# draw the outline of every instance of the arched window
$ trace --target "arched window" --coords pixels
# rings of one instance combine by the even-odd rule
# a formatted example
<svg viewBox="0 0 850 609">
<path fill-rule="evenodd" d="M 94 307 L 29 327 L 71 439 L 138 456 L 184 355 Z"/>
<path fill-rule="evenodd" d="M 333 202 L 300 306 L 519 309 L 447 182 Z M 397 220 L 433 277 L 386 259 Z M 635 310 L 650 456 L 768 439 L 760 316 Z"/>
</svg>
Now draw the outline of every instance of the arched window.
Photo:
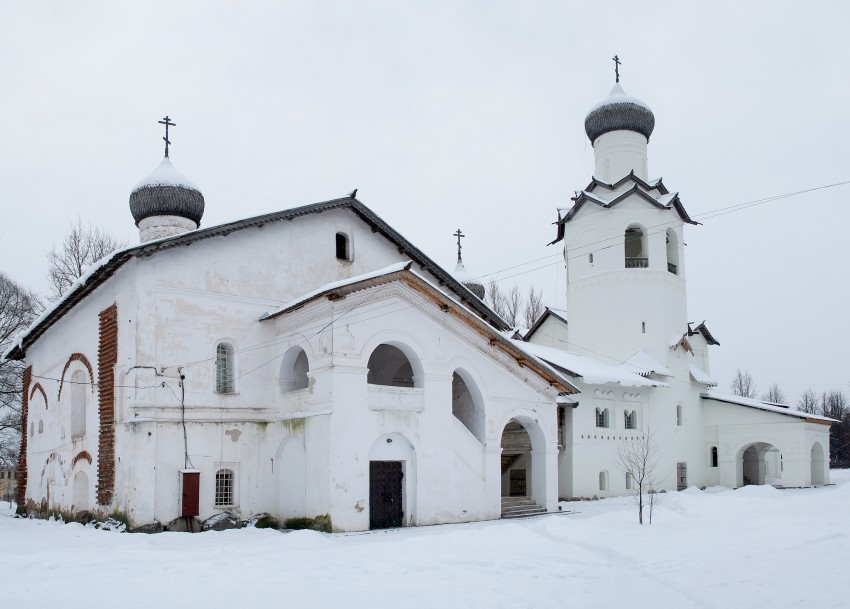
<svg viewBox="0 0 850 609">
<path fill-rule="evenodd" d="M 215 367 L 216 379 L 216 392 L 221 393 L 233 393 L 235 389 L 234 370 L 234 349 L 232 345 L 228 343 L 222 342 L 217 345 L 216 350 L 216 363 Z"/>
<path fill-rule="evenodd" d="M 714 467 L 718 467 L 718 449 L 716 446 L 712 446 L 710 456 L 710 466 L 714 468 Z"/>
<path fill-rule="evenodd" d="M 214 506 L 221 507 L 232 506 L 234 503 L 234 474 L 232 470 L 228 469 L 219 469 L 215 475 L 215 497 Z"/>
<path fill-rule="evenodd" d="M 86 409 L 87 383 L 86 375 L 80 370 L 73 372 L 71 379 L 70 395 L 71 401 L 71 425 L 72 437 L 81 437 L 85 435 L 86 431 Z"/>
<path fill-rule="evenodd" d="M 411 388 L 415 386 L 414 379 L 414 371 L 411 362 L 402 350 L 392 345 L 386 344 L 380 344 L 372 353 L 368 362 L 368 368 L 367 383 L 377 385 Z"/>
<path fill-rule="evenodd" d="M 604 409 L 596 408 L 596 427 L 601 428 L 605 428 L 609 427 L 609 413 L 608 409 Z"/>
<path fill-rule="evenodd" d="M 638 226 L 634 225 L 628 227 L 625 232 L 625 268 L 648 268 L 648 257 L 646 243 L 646 235 L 644 230 Z"/>
<path fill-rule="evenodd" d="M 676 412 L 676 422 L 677 426 L 683 426 L 683 411 L 681 403 L 680 405 L 677 405 Z"/>
<path fill-rule="evenodd" d="M 666 231 L 666 242 L 667 262 L 668 272 L 678 275 L 679 273 L 679 257 L 678 238 L 674 230 L 671 228 Z"/>
<path fill-rule="evenodd" d="M 304 389 L 308 387 L 309 381 L 308 377 L 309 367 L 309 363 L 306 353 L 299 347 L 294 347 L 285 354 L 281 364 L 280 387 L 282 393 Z"/>
<path fill-rule="evenodd" d="M 608 491 L 608 475 L 607 471 L 601 471 L 599 474 L 599 491 Z"/>
<path fill-rule="evenodd" d="M 636 411 L 624 411 L 624 429 L 636 429 L 636 415 L 637 415 Z"/>
<path fill-rule="evenodd" d="M 352 261 L 351 252 L 350 241 L 348 237 L 345 233 L 339 232 L 336 235 L 336 255 L 337 259 L 345 261 Z"/>
</svg>

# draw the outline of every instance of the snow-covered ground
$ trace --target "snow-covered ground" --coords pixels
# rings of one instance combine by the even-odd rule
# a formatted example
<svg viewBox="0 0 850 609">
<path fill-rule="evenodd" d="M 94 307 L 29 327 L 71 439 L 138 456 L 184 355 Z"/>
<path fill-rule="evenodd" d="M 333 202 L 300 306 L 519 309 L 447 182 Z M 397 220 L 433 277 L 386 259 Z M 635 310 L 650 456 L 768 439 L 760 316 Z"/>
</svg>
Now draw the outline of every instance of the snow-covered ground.
<svg viewBox="0 0 850 609">
<path fill-rule="evenodd" d="M 850 579 L 845 572 L 850 553 L 850 471 L 832 471 L 833 487 L 781 491 L 770 487 L 696 490 L 665 494 L 652 526 L 638 526 L 630 498 L 563 504 L 578 513 L 551 515 L 525 520 L 415 528 L 359 534 L 286 533 L 255 529 L 195 534 L 136 535 L 96 530 L 79 525 L 11 518 L 5 502 L 0 513 L 0 572 L 3 582 L 0 606 L 77 608 L 176 607 L 222 608 L 259 607 L 399 608 L 500 607 L 653 608 L 842 608 L 850 606 Z"/>
</svg>

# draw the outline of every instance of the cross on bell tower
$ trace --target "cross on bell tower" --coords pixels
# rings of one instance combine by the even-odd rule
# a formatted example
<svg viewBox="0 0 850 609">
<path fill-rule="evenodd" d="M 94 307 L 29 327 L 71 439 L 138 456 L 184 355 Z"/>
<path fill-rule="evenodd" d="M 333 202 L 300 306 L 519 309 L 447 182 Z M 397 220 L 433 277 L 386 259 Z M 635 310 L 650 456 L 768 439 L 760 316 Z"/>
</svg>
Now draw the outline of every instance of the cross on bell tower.
<svg viewBox="0 0 850 609">
<path fill-rule="evenodd" d="M 176 126 L 176 124 L 172 122 L 167 115 L 163 120 L 158 121 L 158 124 L 162 124 L 165 125 L 165 136 L 162 138 L 165 142 L 165 158 L 169 158 L 169 149 L 170 141 L 168 137 L 168 132 L 169 126 Z"/>
<path fill-rule="evenodd" d="M 619 65 L 621 65 L 621 61 L 619 60 L 618 55 L 615 55 L 612 59 L 615 63 L 615 75 L 616 83 L 619 83 Z"/>
</svg>

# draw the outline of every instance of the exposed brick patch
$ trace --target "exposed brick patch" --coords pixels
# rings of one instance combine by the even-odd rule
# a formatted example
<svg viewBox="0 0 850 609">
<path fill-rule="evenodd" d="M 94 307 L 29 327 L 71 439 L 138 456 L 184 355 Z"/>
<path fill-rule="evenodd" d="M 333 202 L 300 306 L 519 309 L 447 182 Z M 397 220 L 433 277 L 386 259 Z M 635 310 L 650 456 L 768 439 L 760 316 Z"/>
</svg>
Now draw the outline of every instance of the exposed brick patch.
<svg viewBox="0 0 850 609">
<path fill-rule="evenodd" d="M 46 393 L 44 389 L 40 383 L 36 382 L 30 391 L 29 395 L 29 399 L 32 400 L 32 398 L 35 394 L 38 390 L 42 395 L 44 400 L 45 408 L 48 408 L 48 401 Z"/>
<path fill-rule="evenodd" d="M 32 367 L 30 366 L 23 371 L 22 410 L 22 426 L 21 443 L 17 473 L 17 478 L 16 501 L 19 513 L 25 510 L 26 489 L 28 472 L 27 467 L 28 409 L 30 390 L 30 386 L 32 375 Z"/>
<path fill-rule="evenodd" d="M 90 382 L 92 383 L 92 390 L 94 390 L 94 375 L 92 366 L 86 356 L 81 353 L 73 353 L 66 362 L 61 377 L 57 400 L 61 399 L 61 395 L 64 384 L 65 375 L 72 362 L 79 361 L 86 367 L 89 373 Z"/>
<path fill-rule="evenodd" d="M 114 491 L 115 473 L 114 377 L 114 367 L 117 362 L 118 348 L 118 327 L 117 304 L 113 305 L 99 313 L 98 379 L 99 415 L 98 483 L 97 488 L 97 500 L 99 504 L 107 506 L 111 503 Z"/>
<path fill-rule="evenodd" d="M 90 464 L 92 463 L 93 459 L 89 452 L 85 450 L 82 450 L 74 457 L 71 464 L 71 469 L 81 460 L 86 460 Z"/>
</svg>

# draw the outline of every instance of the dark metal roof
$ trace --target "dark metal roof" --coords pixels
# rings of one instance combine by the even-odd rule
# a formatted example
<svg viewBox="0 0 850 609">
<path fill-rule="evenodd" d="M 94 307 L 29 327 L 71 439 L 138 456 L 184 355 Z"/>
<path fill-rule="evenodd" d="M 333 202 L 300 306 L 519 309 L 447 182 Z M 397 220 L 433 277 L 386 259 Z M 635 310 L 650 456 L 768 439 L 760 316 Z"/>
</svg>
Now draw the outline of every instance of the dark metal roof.
<svg viewBox="0 0 850 609">
<path fill-rule="evenodd" d="M 614 183 L 609 184 L 597 179 L 596 177 L 592 177 L 590 184 L 584 189 L 588 192 L 593 192 L 597 187 L 601 187 L 611 191 L 616 190 L 629 181 L 633 182 L 639 185 L 647 191 L 658 190 L 661 195 L 670 193 L 663 183 L 662 177 L 650 183 L 645 181 L 635 175 L 632 169 L 630 173 Z"/>
<path fill-rule="evenodd" d="M 703 321 L 699 324 L 692 327 L 693 323 L 694 322 L 688 323 L 688 329 L 687 336 L 693 336 L 697 334 L 701 334 L 709 345 L 721 345 L 712 335 Z"/>
<path fill-rule="evenodd" d="M 132 192 L 129 201 L 130 210 L 137 226 L 143 219 L 153 216 L 177 216 L 189 219 L 199 225 L 204 212 L 205 203 L 202 193 L 197 190 L 183 186 L 165 185 L 146 185 Z"/>
<path fill-rule="evenodd" d="M 627 101 L 613 101 L 593 109 L 587 116 L 585 120 L 585 127 L 586 133 L 591 143 L 595 143 L 596 139 L 606 133 L 618 130 L 627 130 L 642 134 L 649 140 L 655 125 L 655 119 L 653 113 L 646 107 L 639 104 Z"/>
<path fill-rule="evenodd" d="M 336 209 L 349 209 L 359 217 L 376 232 L 382 235 L 396 246 L 400 254 L 408 257 L 430 273 L 457 296 L 461 302 L 498 330 L 509 330 L 510 326 L 471 292 L 362 203 L 353 197 L 347 197 L 243 219 L 229 223 L 193 231 L 124 249 L 114 253 L 83 282 L 69 292 L 25 334 L 20 345 L 13 348 L 9 353 L 9 359 L 18 360 L 23 359 L 28 348 L 47 330 L 76 305 L 107 280 L 132 258 L 144 258 L 172 248 L 190 246 L 196 242 L 276 222 L 291 221 L 302 216 L 317 214 Z"/>
</svg>

